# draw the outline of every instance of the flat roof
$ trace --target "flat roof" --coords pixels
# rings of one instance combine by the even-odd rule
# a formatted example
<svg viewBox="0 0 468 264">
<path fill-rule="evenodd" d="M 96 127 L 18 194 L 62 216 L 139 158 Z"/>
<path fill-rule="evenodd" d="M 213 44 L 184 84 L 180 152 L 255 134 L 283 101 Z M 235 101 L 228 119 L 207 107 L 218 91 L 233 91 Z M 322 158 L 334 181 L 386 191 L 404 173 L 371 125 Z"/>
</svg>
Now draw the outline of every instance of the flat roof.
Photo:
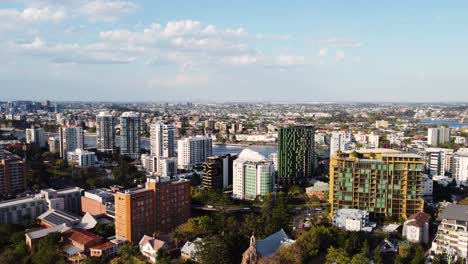
<svg viewBox="0 0 468 264">
<path fill-rule="evenodd" d="M 445 219 L 463 221 L 468 221 L 468 205 L 450 204 L 441 212 L 440 217 L 441 219 Z"/>
</svg>

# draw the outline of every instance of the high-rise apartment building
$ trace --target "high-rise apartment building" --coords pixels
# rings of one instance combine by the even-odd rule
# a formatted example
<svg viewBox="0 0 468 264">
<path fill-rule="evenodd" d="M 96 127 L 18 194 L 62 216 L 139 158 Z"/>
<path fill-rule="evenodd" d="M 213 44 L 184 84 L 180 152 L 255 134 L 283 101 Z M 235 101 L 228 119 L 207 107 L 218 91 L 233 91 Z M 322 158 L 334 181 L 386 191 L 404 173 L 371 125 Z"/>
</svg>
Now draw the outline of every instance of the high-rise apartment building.
<svg viewBox="0 0 468 264">
<path fill-rule="evenodd" d="M 453 173 L 452 175 L 455 180 L 460 184 L 461 183 L 465 185 L 468 181 L 468 149 L 461 149 L 454 154 L 453 165 Z"/>
<path fill-rule="evenodd" d="M 195 166 L 200 165 L 206 161 L 207 157 L 212 156 L 212 140 L 210 137 L 200 136 L 193 137 L 188 137 L 178 141 L 178 167 L 182 169 L 191 169 Z"/>
<path fill-rule="evenodd" d="M 208 157 L 206 162 L 203 163 L 202 186 L 204 189 L 213 190 L 221 190 L 228 187 L 230 185 L 232 185 L 233 177 L 233 160 L 237 159 L 237 155 L 232 155 L 228 154 L 223 156 L 214 156 Z"/>
<path fill-rule="evenodd" d="M 441 176 L 452 173 L 453 166 L 452 164 L 453 162 L 454 152 L 452 149 L 440 148 L 426 148 L 424 152 L 427 164 L 427 170 L 430 176 Z"/>
<path fill-rule="evenodd" d="M 302 183 L 313 176 L 315 160 L 315 152 L 314 127 L 310 126 L 293 126 L 279 129 L 278 134 L 278 180 L 281 185 L 288 185 L 298 183 Z"/>
<path fill-rule="evenodd" d="M 339 151 L 344 151 L 353 150 L 355 146 L 353 136 L 351 132 L 349 131 L 336 131 L 331 134 L 330 143 L 330 155 L 334 155 L 335 154 Z"/>
<path fill-rule="evenodd" d="M 26 143 L 31 144 L 35 144 L 41 148 L 45 148 L 46 146 L 46 142 L 47 142 L 45 130 L 42 128 L 37 128 L 31 127 L 31 128 L 25 130 L 26 138 Z"/>
<path fill-rule="evenodd" d="M 450 139 L 451 133 L 450 128 L 441 127 L 439 128 L 428 128 L 428 132 L 427 143 L 430 146 L 437 147 L 438 145 L 446 143 L 450 141 Z"/>
<path fill-rule="evenodd" d="M 71 151 L 75 151 L 77 149 L 84 149 L 84 135 L 82 127 L 73 124 L 69 124 L 59 128 L 59 137 L 60 157 L 67 159 L 67 153 Z"/>
<path fill-rule="evenodd" d="M 49 152 L 53 153 L 57 152 L 60 152 L 60 142 L 59 138 L 55 137 L 50 137 L 48 140 Z"/>
<path fill-rule="evenodd" d="M 158 157 L 175 157 L 175 128 L 173 124 L 166 124 L 162 122 L 158 122 L 151 125 L 150 131 L 151 139 L 151 155 Z"/>
<path fill-rule="evenodd" d="M 263 196 L 274 191 L 275 178 L 274 180 L 275 171 L 273 162 L 269 160 L 257 152 L 249 149 L 244 149 L 239 155 L 237 159 L 233 161 L 233 197 L 237 199 L 248 199 L 252 200 L 259 196 Z"/>
<path fill-rule="evenodd" d="M 145 235 L 152 235 L 156 233 L 168 233 L 178 226 L 184 223 L 190 218 L 191 208 L 191 185 L 189 180 L 185 179 L 171 179 L 168 177 L 155 177 L 147 179 L 146 186 L 117 192 L 115 195 L 115 224 L 116 236 L 133 242 L 139 241 Z"/>
<path fill-rule="evenodd" d="M 423 210 L 423 201 L 420 197 L 422 194 L 422 182 L 424 177 L 423 170 L 424 161 L 421 156 L 415 154 L 405 153 L 389 149 L 369 149 L 350 152 L 332 156 L 330 162 L 330 186 L 329 197 L 332 215 L 334 210 L 344 208 L 351 208 L 369 211 L 371 215 L 378 216 L 383 216 L 395 218 L 403 218 Z"/>
<path fill-rule="evenodd" d="M 139 159 L 141 144 L 141 123 L 139 114 L 134 112 L 124 112 L 120 117 L 120 124 L 121 128 L 120 135 L 121 140 L 120 149 L 121 154 L 129 156 L 135 159 Z"/>
<path fill-rule="evenodd" d="M 115 128 L 116 124 L 115 117 L 111 113 L 107 112 L 100 112 L 96 117 L 96 135 L 97 151 L 102 152 L 108 152 L 112 153 L 115 148 Z"/>
<path fill-rule="evenodd" d="M 0 148 L 0 194 L 12 194 L 24 191 L 27 186 L 25 170 L 25 163 L 20 157 Z"/>
</svg>

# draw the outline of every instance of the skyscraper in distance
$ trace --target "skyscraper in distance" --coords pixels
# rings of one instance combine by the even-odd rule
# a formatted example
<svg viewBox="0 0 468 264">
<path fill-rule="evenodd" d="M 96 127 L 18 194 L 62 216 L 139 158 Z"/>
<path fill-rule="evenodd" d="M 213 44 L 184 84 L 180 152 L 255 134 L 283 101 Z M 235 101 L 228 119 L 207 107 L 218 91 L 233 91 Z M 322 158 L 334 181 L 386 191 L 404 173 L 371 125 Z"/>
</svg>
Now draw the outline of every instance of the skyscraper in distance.
<svg viewBox="0 0 468 264">
<path fill-rule="evenodd" d="M 139 158 L 141 142 L 141 128 L 140 117 L 138 113 L 132 112 L 124 112 L 120 118 L 121 132 L 120 130 L 121 144 L 121 148 L 120 150 L 122 155 L 126 155 L 131 157 L 135 159 Z"/>
<path fill-rule="evenodd" d="M 113 152 L 115 147 L 115 118 L 111 113 L 107 112 L 100 112 L 96 117 L 96 133 L 97 147 L 97 151 L 104 152 Z"/>
<path fill-rule="evenodd" d="M 77 149 L 84 149 L 84 135 L 82 127 L 73 124 L 69 124 L 59 128 L 59 137 L 60 157 L 67 159 L 67 153 L 71 151 L 75 151 Z"/>
<path fill-rule="evenodd" d="M 314 139 L 315 129 L 311 126 L 292 126 L 288 127 L 282 128 L 278 131 L 278 181 L 280 185 L 288 186 L 292 184 L 301 184 L 313 176 L 315 157 L 315 146 Z"/>
</svg>

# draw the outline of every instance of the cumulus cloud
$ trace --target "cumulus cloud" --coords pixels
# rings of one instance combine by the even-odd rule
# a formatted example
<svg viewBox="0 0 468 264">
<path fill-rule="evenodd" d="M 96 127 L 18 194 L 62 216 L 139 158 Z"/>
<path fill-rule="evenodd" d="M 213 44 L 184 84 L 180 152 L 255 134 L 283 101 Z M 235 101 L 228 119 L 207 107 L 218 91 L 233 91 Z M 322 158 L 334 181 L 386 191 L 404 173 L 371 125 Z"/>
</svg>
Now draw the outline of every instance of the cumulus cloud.
<svg viewBox="0 0 468 264">
<path fill-rule="evenodd" d="M 257 34 L 256 37 L 257 39 L 264 40 L 290 40 L 291 38 L 291 36 L 290 35 L 286 35 L 268 34 Z"/>
<path fill-rule="evenodd" d="M 345 59 L 345 52 L 342 50 L 337 50 L 335 54 L 335 58 L 337 61 L 341 61 Z"/>
<path fill-rule="evenodd" d="M 66 17 L 66 13 L 63 9 L 59 9 L 46 7 L 44 8 L 27 8 L 23 10 L 13 9 L 0 9 L 0 30 L 15 30 L 22 29 L 31 25 L 35 23 L 44 22 L 50 22 L 57 23 L 62 21 Z"/>
<path fill-rule="evenodd" d="M 340 38 L 330 38 L 326 39 L 323 39 L 319 40 L 319 43 L 322 43 L 327 44 L 334 48 L 359 48 L 363 46 L 363 44 L 364 43 L 351 40 Z"/>
<path fill-rule="evenodd" d="M 320 57 L 324 57 L 327 56 L 328 52 L 328 49 L 326 48 L 321 48 L 318 53 L 319 58 Z"/>
<path fill-rule="evenodd" d="M 96 1 L 91 1 L 84 4 L 79 8 L 79 13 L 87 17 L 89 21 L 94 22 L 102 21 L 105 22 L 113 22 L 119 19 L 120 16 L 130 14 L 134 12 L 138 9 L 138 5 L 132 2 L 128 1 L 116 1 L 98 0 L 94 0 Z"/>
</svg>

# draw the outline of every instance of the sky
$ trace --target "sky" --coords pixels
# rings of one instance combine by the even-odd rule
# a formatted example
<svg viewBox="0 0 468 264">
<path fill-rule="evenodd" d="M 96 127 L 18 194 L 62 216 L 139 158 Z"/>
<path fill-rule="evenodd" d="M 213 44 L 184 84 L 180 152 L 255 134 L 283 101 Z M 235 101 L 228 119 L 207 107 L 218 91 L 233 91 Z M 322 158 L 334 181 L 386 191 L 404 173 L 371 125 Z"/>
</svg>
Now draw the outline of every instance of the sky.
<svg viewBox="0 0 468 264">
<path fill-rule="evenodd" d="M 172 0 L 168 1 L 72 0 L 0 0 L 0 100 L 26 99 L 30 100 L 137 101 L 183 101 L 206 102 L 241 101 L 301 102 L 454 102 L 468 102 L 468 1 L 354 1 L 312 0 L 266 1 Z"/>
</svg>

